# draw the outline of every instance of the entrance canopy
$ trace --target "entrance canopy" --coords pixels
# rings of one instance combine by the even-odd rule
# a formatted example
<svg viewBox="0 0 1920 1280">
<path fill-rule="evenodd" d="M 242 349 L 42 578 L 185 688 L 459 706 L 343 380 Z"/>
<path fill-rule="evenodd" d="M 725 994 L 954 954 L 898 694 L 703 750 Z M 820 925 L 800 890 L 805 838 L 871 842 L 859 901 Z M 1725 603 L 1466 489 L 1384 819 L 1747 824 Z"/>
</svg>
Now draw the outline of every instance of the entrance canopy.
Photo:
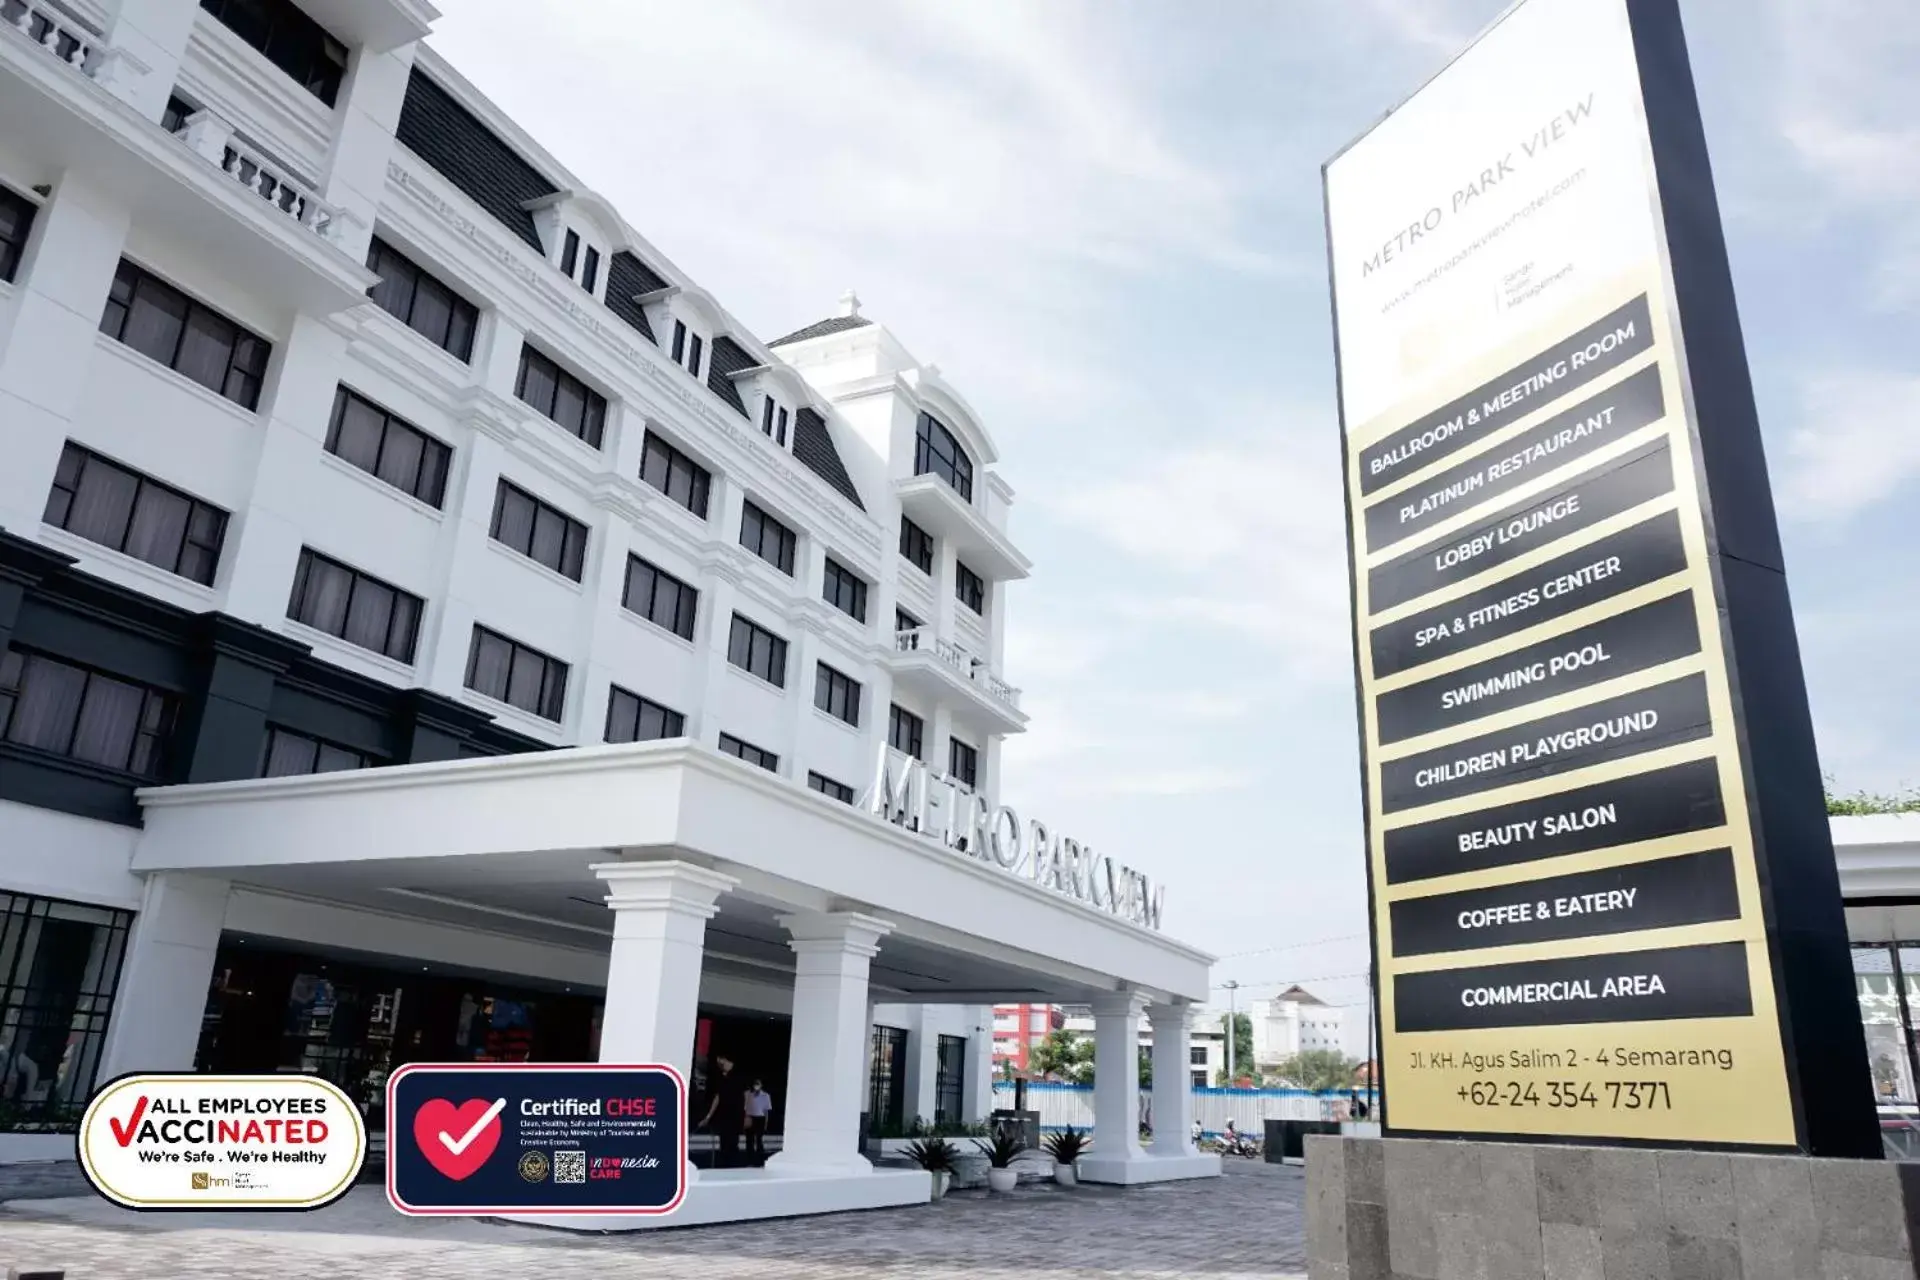
<svg viewBox="0 0 1920 1280">
<path fill-rule="evenodd" d="M 778 918 L 794 912 L 867 912 L 893 926 L 870 974 L 875 999 L 980 1004 L 1021 1001 L 1084 1002 L 1123 989 L 1166 1004 L 1204 1001 L 1211 956 L 747 765 L 682 742 L 653 742 L 288 778 L 157 788 L 140 792 L 146 824 L 132 864 L 137 872 L 195 872 L 243 884 L 577 948 L 614 936 L 605 879 L 590 868 L 611 862 L 675 860 L 712 869 L 739 882 L 721 897 L 707 932 L 707 963 L 792 972 L 794 955 Z"/>
</svg>

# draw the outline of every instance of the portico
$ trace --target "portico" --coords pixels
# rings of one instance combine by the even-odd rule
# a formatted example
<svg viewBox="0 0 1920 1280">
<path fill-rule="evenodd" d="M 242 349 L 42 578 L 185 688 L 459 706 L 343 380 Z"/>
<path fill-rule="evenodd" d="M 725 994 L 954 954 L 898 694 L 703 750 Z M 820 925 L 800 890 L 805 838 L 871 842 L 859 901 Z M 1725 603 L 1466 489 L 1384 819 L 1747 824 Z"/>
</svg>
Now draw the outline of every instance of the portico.
<svg viewBox="0 0 1920 1280">
<path fill-rule="evenodd" d="M 1081 1167 L 1087 1180 L 1130 1183 L 1217 1174 L 1218 1162 L 1187 1145 L 1189 1095 L 1170 1086 L 1156 1093 L 1153 1144 L 1138 1142 L 1137 1022 L 1153 1020 L 1157 1081 L 1186 1081 L 1187 1008 L 1205 996 L 1210 958 L 1162 934 L 965 852 L 701 748 L 670 741 L 305 777 L 164 788 L 141 792 L 146 824 L 133 858 L 153 905 L 129 946 L 128 973 L 157 976 L 115 1021 L 106 1071 L 187 1069 L 216 949 L 222 933 L 273 934 L 278 919 L 372 920 L 390 956 L 428 960 L 447 934 L 479 930 L 536 977 L 603 974 L 600 1060 L 694 1065 L 696 1010 L 706 1001 L 791 1015 L 783 1148 L 760 1169 L 699 1170 L 682 1210 L 665 1219 L 611 1217 L 563 1226 L 626 1229 L 924 1202 L 929 1190 L 924 1173 L 874 1169 L 860 1150 L 873 1004 L 984 1006 L 1003 1001 L 1094 1003 L 1100 1020 L 1095 1146 Z"/>
</svg>

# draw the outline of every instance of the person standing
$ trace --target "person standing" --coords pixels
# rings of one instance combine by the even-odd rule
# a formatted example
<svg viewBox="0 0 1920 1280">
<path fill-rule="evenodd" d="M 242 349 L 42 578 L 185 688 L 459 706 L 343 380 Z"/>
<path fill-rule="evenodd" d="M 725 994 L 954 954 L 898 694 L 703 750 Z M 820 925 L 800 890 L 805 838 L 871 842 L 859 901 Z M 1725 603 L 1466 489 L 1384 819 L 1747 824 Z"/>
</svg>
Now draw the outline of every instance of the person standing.
<svg viewBox="0 0 1920 1280">
<path fill-rule="evenodd" d="M 754 1166 L 764 1165 L 766 1158 L 764 1142 L 772 1107 L 772 1099 L 765 1090 L 761 1080 L 755 1079 L 744 1100 L 745 1119 L 746 1157 Z"/>
<path fill-rule="evenodd" d="M 715 1167 L 732 1167 L 738 1163 L 740 1138 L 745 1124 L 745 1088 L 730 1058 L 720 1055 L 715 1058 L 716 1075 L 711 1086 L 710 1104 L 701 1122 L 701 1127 L 711 1127 L 719 1141 Z"/>
</svg>

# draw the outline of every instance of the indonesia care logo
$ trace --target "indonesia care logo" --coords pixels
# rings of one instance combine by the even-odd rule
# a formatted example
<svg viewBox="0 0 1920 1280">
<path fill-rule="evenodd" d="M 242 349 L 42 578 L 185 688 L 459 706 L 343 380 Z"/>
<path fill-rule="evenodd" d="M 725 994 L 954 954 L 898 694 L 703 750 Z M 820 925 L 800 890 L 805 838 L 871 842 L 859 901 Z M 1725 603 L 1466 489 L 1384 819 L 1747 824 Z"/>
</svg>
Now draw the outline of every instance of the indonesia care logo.
<svg viewBox="0 0 1920 1280">
<path fill-rule="evenodd" d="M 179 1073 L 123 1076 L 100 1088 L 87 1108 L 77 1136 L 78 1161 L 95 1191 L 117 1204 L 140 1210 L 205 1209 L 305 1210 L 323 1207 L 353 1186 L 367 1151 L 366 1129 L 357 1106 L 333 1083 L 309 1076 L 226 1076 Z"/>
</svg>

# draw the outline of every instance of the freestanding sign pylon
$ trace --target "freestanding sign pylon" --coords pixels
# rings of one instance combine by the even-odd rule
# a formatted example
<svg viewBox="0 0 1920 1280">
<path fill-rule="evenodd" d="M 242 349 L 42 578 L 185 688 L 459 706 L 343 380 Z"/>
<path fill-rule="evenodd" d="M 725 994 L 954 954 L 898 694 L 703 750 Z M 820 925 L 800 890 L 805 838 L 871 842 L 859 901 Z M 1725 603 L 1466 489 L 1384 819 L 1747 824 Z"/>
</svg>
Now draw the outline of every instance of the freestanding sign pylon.
<svg viewBox="0 0 1920 1280">
<path fill-rule="evenodd" d="M 1324 167 L 1346 480 L 1372 927 L 1387 1134 L 1686 1145 L 1877 1157 L 1880 1147 L 1838 885 L 1768 478 L 1677 0 L 1523 0 L 1439 75 Z"/>
</svg>

